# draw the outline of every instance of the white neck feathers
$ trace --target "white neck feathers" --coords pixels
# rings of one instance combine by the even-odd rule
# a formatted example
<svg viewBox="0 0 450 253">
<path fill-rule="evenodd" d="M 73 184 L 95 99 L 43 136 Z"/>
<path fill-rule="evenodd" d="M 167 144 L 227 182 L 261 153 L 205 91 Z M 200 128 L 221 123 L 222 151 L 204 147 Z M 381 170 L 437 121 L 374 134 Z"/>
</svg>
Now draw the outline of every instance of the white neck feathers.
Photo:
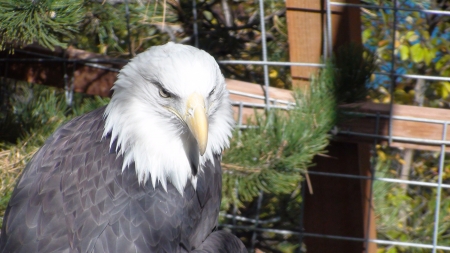
<svg viewBox="0 0 450 253">
<path fill-rule="evenodd" d="M 152 53 L 147 51 L 136 58 L 121 70 L 119 77 L 114 86 L 114 94 L 105 112 L 105 127 L 103 136 L 111 134 L 111 145 L 116 141 L 116 151 L 125 158 L 121 169 L 126 170 L 130 164 L 134 163 L 139 183 L 144 184 L 150 179 L 154 188 L 159 182 L 165 190 L 169 181 L 182 195 L 188 179 L 196 187 L 197 177 L 193 175 L 183 142 L 187 129 L 174 114 L 169 113 L 158 101 L 157 89 L 145 79 L 145 74 L 140 73 L 143 57 L 147 57 L 146 61 L 152 61 Z M 214 101 L 214 112 L 208 116 L 209 125 L 207 147 L 204 156 L 199 155 L 200 169 L 209 160 L 214 163 L 213 155 L 220 154 L 229 144 L 229 140 L 234 123 L 231 106 L 223 77 L 219 76 L 219 84 L 211 84 L 211 87 L 218 86 L 219 97 Z M 188 46 L 175 45 L 180 48 Z M 181 83 L 184 77 L 179 77 Z M 165 73 L 155 73 L 161 75 Z"/>
</svg>

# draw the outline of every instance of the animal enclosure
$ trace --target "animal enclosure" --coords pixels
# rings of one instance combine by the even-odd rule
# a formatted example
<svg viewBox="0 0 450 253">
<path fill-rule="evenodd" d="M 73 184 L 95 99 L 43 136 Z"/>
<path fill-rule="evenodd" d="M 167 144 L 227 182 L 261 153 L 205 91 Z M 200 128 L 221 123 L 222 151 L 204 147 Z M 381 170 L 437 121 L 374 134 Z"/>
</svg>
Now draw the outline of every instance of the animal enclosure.
<svg viewBox="0 0 450 253">
<path fill-rule="evenodd" d="M 286 205 L 271 211 L 270 215 L 261 213 L 263 203 L 270 202 L 273 195 L 261 191 L 259 195 L 246 209 L 236 205 L 228 212 L 221 212 L 221 226 L 245 238 L 250 251 L 271 251 L 261 246 L 287 243 L 287 247 L 274 252 L 378 252 L 439 252 L 450 251 L 448 200 L 450 182 L 447 177 L 448 163 L 446 159 L 450 138 L 448 109 L 429 108 L 409 105 L 395 104 L 396 88 L 420 80 L 427 82 L 450 82 L 449 76 L 426 73 L 406 72 L 400 62 L 405 61 L 397 34 L 403 15 L 450 16 L 450 11 L 434 9 L 430 6 L 408 5 L 407 1 L 386 1 L 379 5 L 373 1 L 287 0 L 284 7 L 271 13 L 269 6 L 283 1 L 252 1 L 255 11 L 252 20 L 265 20 L 253 24 L 261 30 L 257 33 L 259 56 L 255 59 L 227 59 L 223 57 L 218 60 L 221 67 L 237 66 L 254 73 L 253 82 L 239 80 L 239 75 L 225 72 L 234 110 L 237 127 L 243 131 L 251 126 L 246 120 L 254 114 L 255 109 L 261 111 L 272 108 L 288 110 L 292 107 L 293 98 L 290 90 L 285 89 L 288 82 L 297 88 L 308 89 L 311 82 L 310 77 L 324 67 L 323 57 L 331 57 L 341 45 L 351 42 L 359 44 L 374 34 L 363 34 L 361 16 L 365 14 L 376 18 L 377 13 L 385 13 L 385 32 L 395 36 L 376 43 L 392 50 L 392 56 L 386 60 L 389 64 L 379 65 L 373 76 L 375 80 L 388 83 L 385 94 L 391 99 L 385 101 L 344 104 L 340 107 L 350 119 L 339 123 L 331 134 L 333 139 L 326 155 L 315 157 L 315 165 L 304 174 L 305 179 L 299 187 L 303 201 L 290 214 L 298 224 L 279 223 L 280 217 L 290 210 Z M 3 77 L 65 88 L 69 98 L 76 92 L 107 96 L 119 70 L 127 61 L 74 48 L 50 50 L 34 45 L 19 49 L 12 55 L 2 51 L 0 57 Z M 386 224 L 416 224 L 410 220 L 425 209 L 399 209 L 394 218 L 381 216 L 380 209 L 392 210 L 392 207 L 382 205 L 384 198 L 404 197 L 395 203 L 412 199 L 416 196 L 407 192 L 420 193 L 429 198 L 419 204 L 427 206 L 429 213 L 421 218 L 433 229 L 422 232 L 427 236 L 416 235 L 414 231 L 402 232 L 386 232 Z M 382 152 L 380 146 L 388 146 L 393 149 L 392 153 L 401 157 L 391 163 L 404 162 L 395 166 L 412 167 L 402 153 L 406 149 L 426 151 L 433 163 L 427 165 L 431 176 L 425 177 L 391 173 L 395 165 L 389 164 L 385 170 L 376 164 L 386 153 Z M 272 60 L 271 55 L 280 53 L 267 45 L 275 40 L 271 37 L 277 28 L 264 26 L 283 15 L 286 22 L 289 61 Z M 205 43 L 205 33 L 200 32 L 197 16 L 193 15 L 192 28 L 194 45 Z M 201 1 L 188 1 L 194 14 Z M 284 83 L 277 85 L 281 75 L 289 76 Z M 411 151 L 412 156 L 423 157 L 422 153 Z M 232 19 L 224 14 L 224 23 Z M 417 231 L 426 225 L 418 223 Z M 227 1 L 221 1 L 222 7 Z"/>
</svg>

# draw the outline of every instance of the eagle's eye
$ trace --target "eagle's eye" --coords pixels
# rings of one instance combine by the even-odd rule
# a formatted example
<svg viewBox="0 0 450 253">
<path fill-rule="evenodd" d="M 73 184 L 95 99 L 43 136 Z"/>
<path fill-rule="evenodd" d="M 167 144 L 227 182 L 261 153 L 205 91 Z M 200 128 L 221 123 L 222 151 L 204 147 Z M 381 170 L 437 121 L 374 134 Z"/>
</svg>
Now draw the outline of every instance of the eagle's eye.
<svg viewBox="0 0 450 253">
<path fill-rule="evenodd" d="M 171 96 L 169 92 L 163 88 L 160 88 L 159 91 L 159 95 L 164 98 L 169 98 Z"/>
<path fill-rule="evenodd" d="M 216 87 L 209 93 L 209 96 L 213 95 L 215 93 Z"/>
</svg>

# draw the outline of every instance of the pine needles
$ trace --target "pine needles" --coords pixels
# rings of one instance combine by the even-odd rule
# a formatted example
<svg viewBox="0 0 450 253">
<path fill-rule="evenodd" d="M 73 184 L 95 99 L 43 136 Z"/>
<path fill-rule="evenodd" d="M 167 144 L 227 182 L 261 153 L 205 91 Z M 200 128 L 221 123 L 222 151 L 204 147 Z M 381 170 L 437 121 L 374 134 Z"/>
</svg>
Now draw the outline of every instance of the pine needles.
<svg viewBox="0 0 450 253">
<path fill-rule="evenodd" d="M 329 137 L 328 132 L 334 127 L 336 116 L 336 102 L 334 98 L 334 71 L 330 65 L 321 71 L 320 75 L 312 81 L 311 88 L 307 91 L 296 90 L 295 94 L 296 106 L 289 111 L 271 110 L 264 115 L 257 116 L 255 122 L 256 128 L 247 129 L 236 135 L 232 140 L 230 149 L 225 152 L 223 159 L 224 176 L 223 189 L 224 198 L 223 203 L 225 210 L 232 203 L 243 201 L 250 201 L 259 194 L 260 190 L 276 194 L 290 194 L 297 188 L 302 178 L 301 173 L 306 171 L 314 156 L 323 152 L 328 143 Z M 239 200 L 237 200 L 233 190 L 237 187 L 239 194 Z"/>
<path fill-rule="evenodd" d="M 83 0 L 0 0 L 0 46 L 2 50 L 10 44 L 13 46 L 22 46 L 36 42 L 43 46 L 53 49 L 56 46 L 60 46 L 65 47 L 64 39 L 72 38 L 77 31 L 79 22 L 83 19 Z"/>
</svg>

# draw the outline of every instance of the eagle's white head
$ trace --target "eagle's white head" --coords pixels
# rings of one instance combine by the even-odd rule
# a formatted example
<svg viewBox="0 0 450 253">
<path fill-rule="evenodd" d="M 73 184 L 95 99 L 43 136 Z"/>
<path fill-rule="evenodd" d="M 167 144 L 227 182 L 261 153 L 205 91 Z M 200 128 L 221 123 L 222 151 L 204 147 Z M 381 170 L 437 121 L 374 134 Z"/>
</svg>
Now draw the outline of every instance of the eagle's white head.
<svg viewBox="0 0 450 253">
<path fill-rule="evenodd" d="M 134 161 L 139 183 L 146 183 L 150 177 L 154 188 L 159 182 L 166 189 L 168 179 L 182 194 L 188 179 L 196 188 L 196 174 L 207 160 L 214 162 L 213 154 L 221 154 L 223 149 L 228 147 L 234 122 L 229 97 L 224 78 L 214 58 L 207 53 L 194 47 L 172 43 L 168 43 L 162 46 L 156 46 L 138 55 L 120 71 L 118 78 L 113 87 L 114 93 L 105 113 L 106 122 L 103 137 L 111 132 L 111 145 L 117 140 L 116 148 L 119 154 L 124 156 L 123 171 Z"/>
</svg>

